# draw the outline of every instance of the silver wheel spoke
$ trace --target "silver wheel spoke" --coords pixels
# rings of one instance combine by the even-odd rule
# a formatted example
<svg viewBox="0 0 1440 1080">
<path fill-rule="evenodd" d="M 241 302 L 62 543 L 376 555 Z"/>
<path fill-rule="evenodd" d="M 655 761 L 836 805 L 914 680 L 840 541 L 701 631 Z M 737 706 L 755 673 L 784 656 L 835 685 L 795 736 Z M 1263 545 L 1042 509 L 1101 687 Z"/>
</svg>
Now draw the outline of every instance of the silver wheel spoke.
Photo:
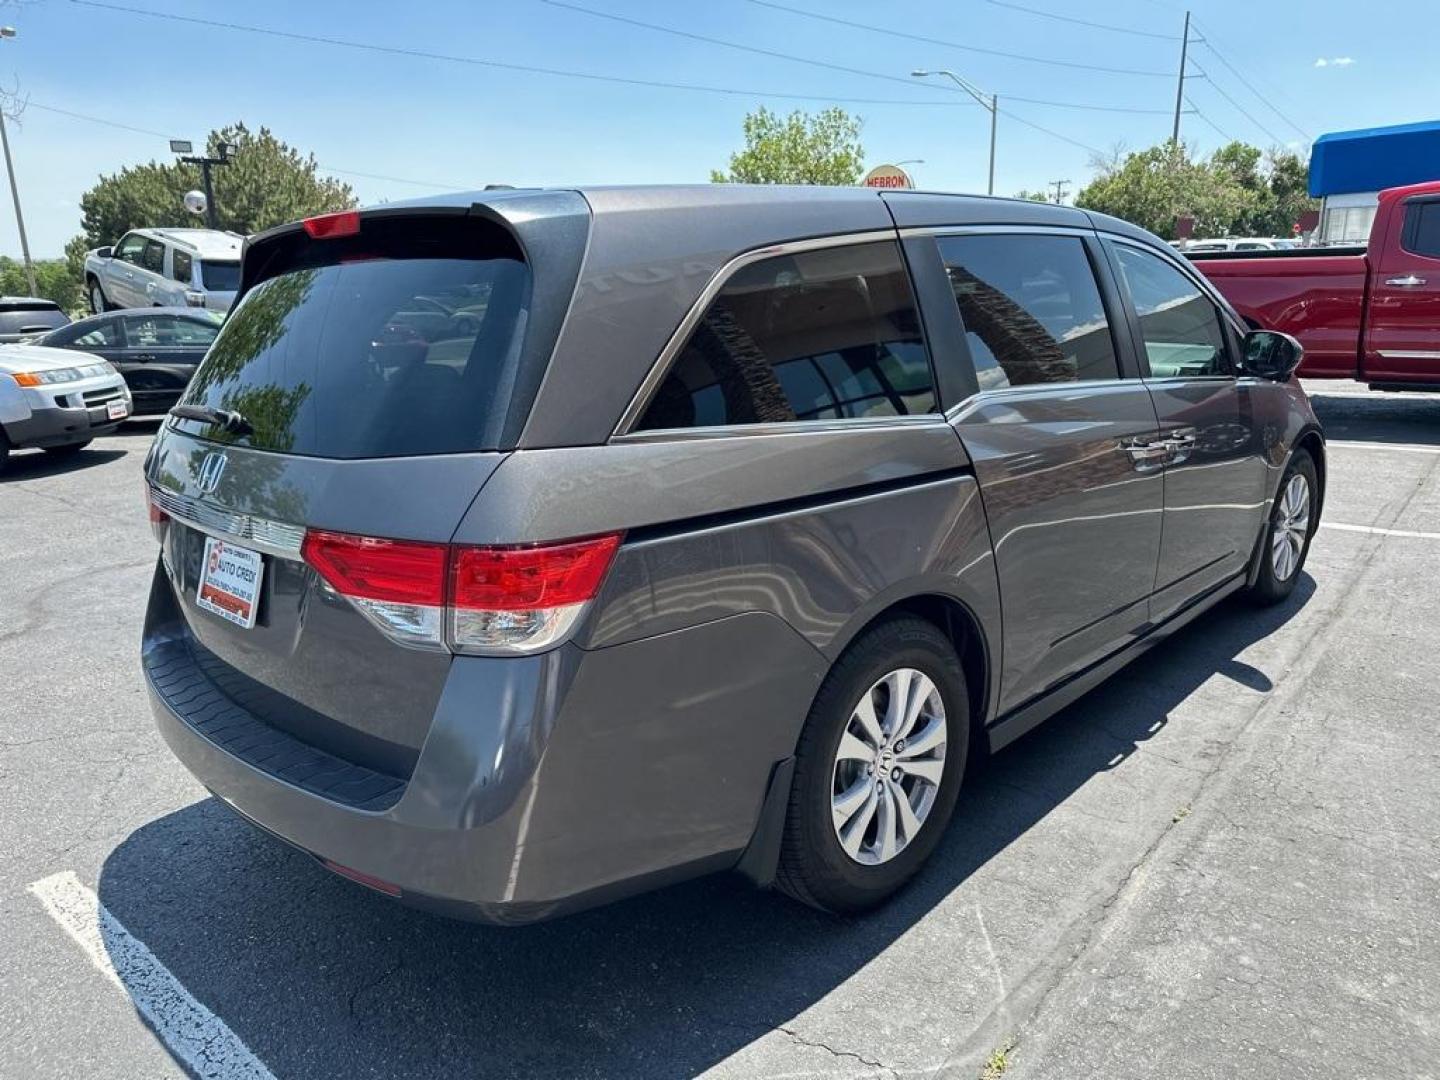
<svg viewBox="0 0 1440 1080">
<path fill-rule="evenodd" d="M 946 722 L 940 718 L 934 718 L 914 736 L 907 739 L 904 749 L 896 754 L 902 765 L 908 759 L 920 757 L 933 751 L 946 742 Z"/>
<path fill-rule="evenodd" d="M 900 828 L 906 842 L 913 840 L 919 831 L 921 824 L 914 812 L 907 794 L 899 784 L 889 781 L 888 785 L 890 789 L 890 793 L 895 802 L 898 815 Z"/>
<path fill-rule="evenodd" d="M 842 736 L 841 742 L 837 754 L 837 761 L 856 760 L 867 763 L 873 761 L 877 748 L 867 743 L 847 730 Z"/>
<path fill-rule="evenodd" d="M 832 798 L 832 812 L 836 828 L 840 829 L 856 816 L 867 800 L 873 793 L 874 785 L 870 778 L 864 776 L 848 789 Z"/>
<path fill-rule="evenodd" d="M 877 747 L 885 740 L 879 719 L 876 716 L 873 697 L 875 688 L 871 687 L 863 696 L 853 712 L 852 719 L 858 721 L 872 744 Z"/>
<path fill-rule="evenodd" d="M 853 857 L 858 856 L 869 824 L 876 814 L 881 802 L 880 796 L 874 784 L 866 783 L 867 795 L 861 808 L 840 832 L 840 839 L 845 850 Z"/>
<path fill-rule="evenodd" d="M 900 725 L 894 734 L 897 739 L 908 739 L 911 731 L 931 697 L 936 692 L 933 682 L 922 673 L 915 672 L 909 686 L 909 696 L 906 702 Z"/>
<path fill-rule="evenodd" d="M 921 760 L 907 760 L 899 762 L 899 766 L 905 774 L 918 777 L 938 786 L 943 775 L 945 763 L 943 759 L 925 759 Z"/>
<path fill-rule="evenodd" d="M 884 680 L 889 690 L 889 697 L 884 725 L 885 732 L 892 737 L 897 737 L 908 705 L 913 679 L 917 673 L 910 669 L 902 669 L 892 673 Z"/>
<path fill-rule="evenodd" d="M 898 812 L 895 805 L 893 788 L 887 784 L 883 793 L 877 801 L 879 802 L 876 843 L 878 859 L 883 863 L 894 857 L 899 850 L 897 832 L 897 820 Z"/>
</svg>

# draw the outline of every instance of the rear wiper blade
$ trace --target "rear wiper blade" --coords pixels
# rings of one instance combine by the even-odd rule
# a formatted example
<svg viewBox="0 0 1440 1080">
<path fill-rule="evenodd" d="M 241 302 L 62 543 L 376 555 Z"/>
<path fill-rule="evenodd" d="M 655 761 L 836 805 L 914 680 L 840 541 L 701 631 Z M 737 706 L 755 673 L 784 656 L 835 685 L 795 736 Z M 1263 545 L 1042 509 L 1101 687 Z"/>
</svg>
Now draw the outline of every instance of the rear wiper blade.
<svg viewBox="0 0 1440 1080">
<path fill-rule="evenodd" d="M 216 425 L 231 433 L 242 436 L 254 433 L 253 425 L 238 411 L 214 408 L 206 406 L 181 404 L 171 408 L 170 414 L 178 418 L 193 420 Z"/>
</svg>

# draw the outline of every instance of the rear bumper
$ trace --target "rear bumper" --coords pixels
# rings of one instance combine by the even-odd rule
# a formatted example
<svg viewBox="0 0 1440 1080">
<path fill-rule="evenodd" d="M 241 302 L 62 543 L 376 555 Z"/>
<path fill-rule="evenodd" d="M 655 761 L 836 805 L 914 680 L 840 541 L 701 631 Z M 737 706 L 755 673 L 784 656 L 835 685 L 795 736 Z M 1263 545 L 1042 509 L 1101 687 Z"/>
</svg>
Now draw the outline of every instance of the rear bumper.
<svg viewBox="0 0 1440 1080">
<path fill-rule="evenodd" d="M 803 718 L 825 670 L 823 658 L 784 622 L 766 614 L 741 615 L 591 653 L 569 645 L 538 656 L 515 658 L 456 657 L 412 775 L 401 779 L 367 771 L 261 723 L 194 663 L 183 620 L 164 616 L 173 609 L 168 578 L 157 569 L 143 651 L 143 665 L 158 728 L 176 756 L 211 792 L 251 822 L 312 855 L 396 886 L 402 901 L 455 916 L 509 924 L 537 921 L 699 874 L 734 866 L 753 835 L 774 764 L 792 753 Z"/>
</svg>

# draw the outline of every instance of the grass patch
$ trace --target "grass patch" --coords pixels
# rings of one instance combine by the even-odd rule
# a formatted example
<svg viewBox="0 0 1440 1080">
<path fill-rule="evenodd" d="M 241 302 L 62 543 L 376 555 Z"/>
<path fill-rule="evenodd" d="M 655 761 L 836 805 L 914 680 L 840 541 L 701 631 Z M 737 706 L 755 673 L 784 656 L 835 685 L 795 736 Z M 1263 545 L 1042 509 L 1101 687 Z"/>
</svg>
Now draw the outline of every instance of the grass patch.
<svg viewBox="0 0 1440 1080">
<path fill-rule="evenodd" d="M 999 1080 L 1006 1072 L 1011 1064 L 1010 1055 L 1015 1049 L 1017 1041 L 1014 1036 L 1008 1036 L 1001 1045 L 994 1049 L 986 1060 L 979 1074 L 979 1080 Z"/>
</svg>

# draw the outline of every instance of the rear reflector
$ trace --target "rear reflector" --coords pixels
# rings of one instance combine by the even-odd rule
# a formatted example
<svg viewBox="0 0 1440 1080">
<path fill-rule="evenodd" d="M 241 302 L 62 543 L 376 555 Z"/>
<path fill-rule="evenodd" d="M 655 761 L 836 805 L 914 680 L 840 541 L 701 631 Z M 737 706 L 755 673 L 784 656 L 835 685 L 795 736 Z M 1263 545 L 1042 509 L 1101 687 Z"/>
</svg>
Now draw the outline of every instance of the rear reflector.
<svg viewBox="0 0 1440 1080">
<path fill-rule="evenodd" d="M 399 886 L 379 878 L 334 862 L 327 859 L 321 859 L 322 865 L 327 869 L 343 877 L 392 897 L 401 897 L 401 891 Z"/>
<path fill-rule="evenodd" d="M 414 647 L 491 654 L 530 653 L 558 644 L 568 635 L 598 590 L 620 544 L 619 533 L 545 545 L 477 547 L 397 541 L 310 529 L 302 543 L 302 556 L 335 591 L 346 597 L 383 632 L 397 642 Z"/>
<path fill-rule="evenodd" d="M 357 235 L 360 230 L 360 211 L 349 210 L 307 218 L 302 221 L 302 225 L 307 234 L 314 239 L 330 239 Z"/>
</svg>

